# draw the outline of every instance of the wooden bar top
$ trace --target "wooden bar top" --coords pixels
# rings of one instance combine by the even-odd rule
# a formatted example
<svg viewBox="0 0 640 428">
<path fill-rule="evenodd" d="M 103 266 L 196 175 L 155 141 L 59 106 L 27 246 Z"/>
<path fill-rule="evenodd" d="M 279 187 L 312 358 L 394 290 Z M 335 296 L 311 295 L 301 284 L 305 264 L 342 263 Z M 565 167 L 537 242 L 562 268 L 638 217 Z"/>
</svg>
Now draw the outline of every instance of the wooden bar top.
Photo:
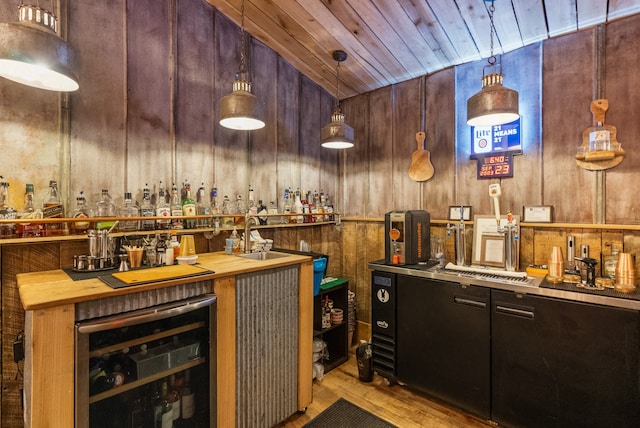
<svg viewBox="0 0 640 428">
<path fill-rule="evenodd" d="M 57 270 L 17 274 L 17 283 L 24 310 L 34 310 L 76 303 L 151 289 L 176 285 L 191 282 L 219 278 L 307 262 L 312 263 L 312 257 L 292 254 L 288 254 L 284 257 L 260 261 L 232 255 L 227 255 L 223 252 L 198 254 L 197 266 L 213 271 L 211 275 L 199 275 L 192 278 L 186 277 L 114 289 L 98 278 L 75 281 L 62 270 Z M 104 272 L 107 275 L 118 271 L 117 270 Z"/>
</svg>

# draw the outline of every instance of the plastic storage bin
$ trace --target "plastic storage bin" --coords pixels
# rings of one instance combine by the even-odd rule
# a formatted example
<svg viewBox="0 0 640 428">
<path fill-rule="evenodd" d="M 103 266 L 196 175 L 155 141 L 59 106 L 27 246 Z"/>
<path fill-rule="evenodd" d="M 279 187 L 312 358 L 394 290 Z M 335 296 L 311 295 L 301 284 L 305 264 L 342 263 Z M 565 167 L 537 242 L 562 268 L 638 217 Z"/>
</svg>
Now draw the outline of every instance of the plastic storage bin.
<svg viewBox="0 0 640 428">
<path fill-rule="evenodd" d="M 327 260 L 325 257 L 321 257 L 314 260 L 314 296 L 317 296 L 319 294 L 321 282 L 323 278 L 326 267 Z"/>
</svg>

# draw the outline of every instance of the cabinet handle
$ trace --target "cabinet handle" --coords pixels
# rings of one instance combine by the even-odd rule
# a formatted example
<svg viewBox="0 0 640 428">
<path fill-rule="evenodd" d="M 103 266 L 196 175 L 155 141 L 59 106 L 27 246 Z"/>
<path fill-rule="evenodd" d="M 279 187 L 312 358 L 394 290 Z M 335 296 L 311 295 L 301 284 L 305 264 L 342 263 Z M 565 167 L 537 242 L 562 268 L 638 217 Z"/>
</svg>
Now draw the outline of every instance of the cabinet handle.
<svg viewBox="0 0 640 428">
<path fill-rule="evenodd" d="M 496 312 L 520 317 L 530 319 L 534 319 L 535 315 L 533 309 L 529 310 L 510 307 L 500 305 L 496 305 Z"/>
<path fill-rule="evenodd" d="M 482 308 L 483 310 L 487 306 L 485 302 L 462 298 L 458 297 L 454 297 L 454 302 L 458 304 L 466 305 L 478 308 Z"/>
<path fill-rule="evenodd" d="M 157 308 L 144 309 L 139 311 L 125 313 L 121 315 L 112 317 L 107 320 L 78 325 L 77 330 L 81 333 L 92 333 L 110 329 L 134 325 L 167 318 L 197 310 L 204 307 L 209 306 L 216 302 L 216 295 L 206 295 L 199 299 L 193 299 L 188 301 Z"/>
</svg>

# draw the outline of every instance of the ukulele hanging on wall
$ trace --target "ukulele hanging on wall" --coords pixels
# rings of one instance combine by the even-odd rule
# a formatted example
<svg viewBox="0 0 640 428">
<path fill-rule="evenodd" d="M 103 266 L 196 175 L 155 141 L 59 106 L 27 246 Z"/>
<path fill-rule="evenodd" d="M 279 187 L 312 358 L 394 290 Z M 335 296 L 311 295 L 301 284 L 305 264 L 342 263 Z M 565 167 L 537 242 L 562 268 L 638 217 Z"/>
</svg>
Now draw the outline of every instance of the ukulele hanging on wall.
<svg viewBox="0 0 640 428">
<path fill-rule="evenodd" d="M 419 182 L 427 181 L 434 176 L 434 168 L 430 159 L 430 152 L 424 148 L 425 132 L 416 132 L 417 149 L 412 154 L 412 160 L 408 170 L 409 177 L 413 180 Z"/>
</svg>

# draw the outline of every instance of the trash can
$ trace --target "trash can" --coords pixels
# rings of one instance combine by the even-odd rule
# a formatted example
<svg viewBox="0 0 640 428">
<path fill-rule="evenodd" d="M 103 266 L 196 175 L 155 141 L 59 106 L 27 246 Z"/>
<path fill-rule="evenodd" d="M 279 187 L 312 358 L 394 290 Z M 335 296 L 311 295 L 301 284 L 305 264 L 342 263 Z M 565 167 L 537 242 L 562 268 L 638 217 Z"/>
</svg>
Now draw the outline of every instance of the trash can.
<svg viewBox="0 0 640 428">
<path fill-rule="evenodd" d="M 367 343 L 365 340 L 361 340 L 359 345 L 356 350 L 356 355 L 359 375 L 359 379 L 364 382 L 371 382 L 373 379 L 373 373 L 374 375 L 372 360 L 372 351 L 371 344 Z"/>
</svg>

